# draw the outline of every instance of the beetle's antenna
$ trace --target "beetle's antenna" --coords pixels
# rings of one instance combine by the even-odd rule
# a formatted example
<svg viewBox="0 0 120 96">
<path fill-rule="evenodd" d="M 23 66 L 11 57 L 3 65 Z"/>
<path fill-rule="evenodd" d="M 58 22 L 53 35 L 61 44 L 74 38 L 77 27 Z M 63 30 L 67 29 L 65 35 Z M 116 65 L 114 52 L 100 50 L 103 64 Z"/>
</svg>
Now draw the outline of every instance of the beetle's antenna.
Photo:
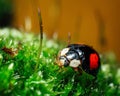
<svg viewBox="0 0 120 96">
<path fill-rule="evenodd" d="M 71 34 L 72 33 L 68 32 L 68 46 L 71 42 Z"/>
<path fill-rule="evenodd" d="M 38 9 L 38 13 L 39 21 L 40 31 L 39 35 L 40 33 L 40 40 L 39 53 L 38 52 L 39 56 L 38 58 L 42 57 L 41 56 L 42 47 L 43 35 L 43 27 L 41 14 L 39 7 Z"/>
</svg>

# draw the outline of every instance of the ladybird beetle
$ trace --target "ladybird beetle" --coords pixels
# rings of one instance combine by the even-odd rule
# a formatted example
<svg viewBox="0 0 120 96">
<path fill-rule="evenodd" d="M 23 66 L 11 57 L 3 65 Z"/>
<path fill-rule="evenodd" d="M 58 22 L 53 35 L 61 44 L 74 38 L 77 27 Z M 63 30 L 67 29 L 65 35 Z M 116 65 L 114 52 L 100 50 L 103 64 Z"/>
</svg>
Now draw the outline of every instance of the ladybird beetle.
<svg viewBox="0 0 120 96">
<path fill-rule="evenodd" d="M 87 45 L 81 44 L 69 44 L 68 46 L 60 51 L 58 55 L 57 61 L 59 66 L 62 67 L 64 66 L 65 67 L 69 66 L 73 68 L 75 71 L 79 71 L 81 73 L 82 71 L 86 71 L 85 72 L 94 76 L 96 76 L 100 67 L 100 58 L 98 53 L 91 47 Z"/>
</svg>

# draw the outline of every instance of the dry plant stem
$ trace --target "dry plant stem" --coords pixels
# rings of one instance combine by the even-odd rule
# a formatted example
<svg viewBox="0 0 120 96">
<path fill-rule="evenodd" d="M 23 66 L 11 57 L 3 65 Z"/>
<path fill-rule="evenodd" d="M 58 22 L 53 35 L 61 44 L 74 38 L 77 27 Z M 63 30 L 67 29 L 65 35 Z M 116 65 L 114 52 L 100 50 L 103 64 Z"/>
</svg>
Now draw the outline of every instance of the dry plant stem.
<svg viewBox="0 0 120 96">
<path fill-rule="evenodd" d="M 39 20 L 40 30 L 39 37 L 40 35 L 39 39 L 40 37 L 40 42 L 38 52 L 37 63 L 35 69 L 36 72 L 39 64 L 39 60 L 41 57 L 42 46 L 43 34 L 43 27 L 41 14 L 39 7 L 38 9 L 38 14 Z"/>
</svg>

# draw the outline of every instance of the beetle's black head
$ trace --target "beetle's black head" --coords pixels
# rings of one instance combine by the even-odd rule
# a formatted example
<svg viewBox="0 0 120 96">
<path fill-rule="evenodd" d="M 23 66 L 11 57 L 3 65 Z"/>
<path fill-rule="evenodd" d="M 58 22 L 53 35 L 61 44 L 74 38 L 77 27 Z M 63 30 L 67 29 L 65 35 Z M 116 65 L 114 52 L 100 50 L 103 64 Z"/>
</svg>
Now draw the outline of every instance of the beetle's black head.
<svg viewBox="0 0 120 96">
<path fill-rule="evenodd" d="M 58 61 L 59 64 L 57 65 L 66 67 L 69 66 L 75 68 L 79 66 L 81 63 L 79 58 L 79 54 L 75 51 L 70 49 L 71 48 L 63 48 L 65 49 L 61 50 L 58 56 L 58 59 L 59 63 Z"/>
</svg>

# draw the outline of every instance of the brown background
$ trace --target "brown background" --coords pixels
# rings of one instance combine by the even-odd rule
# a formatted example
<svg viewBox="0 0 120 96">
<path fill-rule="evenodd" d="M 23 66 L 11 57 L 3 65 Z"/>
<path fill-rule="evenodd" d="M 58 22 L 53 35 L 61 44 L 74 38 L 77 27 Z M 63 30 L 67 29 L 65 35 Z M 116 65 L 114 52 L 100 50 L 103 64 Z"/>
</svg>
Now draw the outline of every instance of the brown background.
<svg viewBox="0 0 120 96">
<path fill-rule="evenodd" d="M 14 2 L 14 17 L 13 26 L 26 31 L 38 33 L 39 31 L 39 25 L 37 12 L 37 8 L 39 7 L 41 11 L 43 22 L 44 27 L 44 31 L 47 35 L 47 36 L 52 38 L 53 34 L 53 33 L 57 32 L 59 39 L 60 39 L 66 42 L 68 36 L 68 32 L 70 32 L 72 37 L 72 43 L 78 42 L 80 43 L 84 43 L 92 46 L 101 52 L 113 51 L 116 55 L 119 60 L 120 60 L 120 42 L 119 38 L 120 30 L 120 0 L 71 0 L 13 0 Z"/>
</svg>

